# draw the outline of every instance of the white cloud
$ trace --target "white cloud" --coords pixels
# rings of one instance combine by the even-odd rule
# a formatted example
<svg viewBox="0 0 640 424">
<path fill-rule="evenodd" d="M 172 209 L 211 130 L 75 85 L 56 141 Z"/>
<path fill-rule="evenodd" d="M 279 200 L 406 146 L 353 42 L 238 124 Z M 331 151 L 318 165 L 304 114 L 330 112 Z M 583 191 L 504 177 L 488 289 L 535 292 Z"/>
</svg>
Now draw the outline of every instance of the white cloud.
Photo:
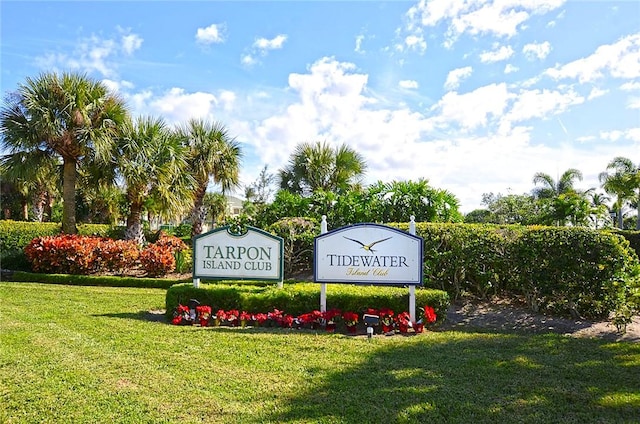
<svg viewBox="0 0 640 424">
<path fill-rule="evenodd" d="M 589 94 L 587 98 L 589 100 L 591 100 L 602 96 L 608 93 L 609 91 L 610 90 L 599 89 L 601 88 L 594 87 Z"/>
<path fill-rule="evenodd" d="M 511 0 L 507 1 L 495 0 L 477 0 L 473 1 L 461 0 L 422 0 L 417 4 L 410 8 L 406 15 L 408 21 L 407 26 L 407 31 L 412 32 L 424 27 L 434 27 L 443 21 L 447 26 L 444 45 L 450 47 L 462 34 L 479 35 L 491 35 L 499 37 L 511 37 L 515 35 L 525 22 L 529 20 L 533 14 L 544 14 L 561 6 L 565 0 Z"/>
<path fill-rule="evenodd" d="M 640 109 L 640 97 L 631 97 L 627 102 L 627 108 L 632 109 Z"/>
<path fill-rule="evenodd" d="M 504 72 L 506 74 L 517 72 L 519 69 L 518 67 L 511 64 L 507 64 L 505 67 Z"/>
<path fill-rule="evenodd" d="M 143 39 L 136 34 L 132 34 L 121 28 L 116 28 L 120 34 L 119 38 L 104 38 L 94 35 L 76 40 L 73 51 L 61 53 L 50 52 L 44 55 L 35 58 L 36 64 L 41 68 L 54 71 L 65 70 L 80 71 L 88 73 L 96 72 L 105 78 L 116 78 L 118 68 L 118 60 L 123 56 L 130 56 L 143 44 Z"/>
<path fill-rule="evenodd" d="M 241 64 L 247 67 L 251 67 L 260 63 L 259 57 L 266 57 L 269 51 L 274 50 L 282 49 L 288 37 L 284 34 L 280 34 L 271 39 L 269 39 L 262 37 L 256 39 L 249 50 L 241 56 Z"/>
<path fill-rule="evenodd" d="M 480 58 L 481 62 L 486 63 L 492 63 L 505 60 L 511 57 L 514 52 L 511 46 L 501 46 L 499 47 L 495 46 L 493 51 L 486 51 L 480 54 Z"/>
<path fill-rule="evenodd" d="M 503 114 L 512 95 L 508 91 L 505 83 L 501 83 L 480 87 L 470 93 L 459 94 L 455 92 L 448 92 L 431 108 L 432 112 L 436 112 L 439 115 L 433 120 L 441 127 L 449 127 L 455 124 L 459 125 L 462 131 L 466 131 L 486 126 L 491 118 L 497 118 Z"/>
<path fill-rule="evenodd" d="M 640 81 L 637 82 L 633 81 L 634 82 L 629 82 L 625 83 L 620 86 L 620 89 L 626 91 L 631 91 L 640 90 Z"/>
<path fill-rule="evenodd" d="M 254 57 L 250 54 L 246 54 L 241 56 L 241 63 L 246 66 L 252 66 L 260 62 Z"/>
<path fill-rule="evenodd" d="M 261 51 L 274 50 L 283 48 L 284 43 L 287 39 L 287 35 L 280 34 L 275 37 L 271 39 L 263 38 L 259 38 L 254 42 L 253 47 Z"/>
<path fill-rule="evenodd" d="M 135 34 L 128 34 L 122 36 L 122 48 L 125 54 L 131 55 L 140 48 L 143 42 L 142 38 Z"/>
<path fill-rule="evenodd" d="M 213 94 L 204 92 L 186 93 L 184 89 L 180 88 L 172 88 L 163 95 L 150 103 L 150 107 L 158 113 L 167 117 L 169 121 L 178 122 L 184 122 L 191 118 L 198 118 L 205 117 L 209 114 L 210 110 L 216 103 L 216 98 Z"/>
<path fill-rule="evenodd" d="M 418 82 L 414 80 L 403 80 L 399 81 L 399 87 L 405 89 L 417 89 L 419 86 Z"/>
<path fill-rule="evenodd" d="M 218 44 L 224 42 L 225 40 L 224 36 L 225 26 L 224 24 L 212 24 L 205 28 L 198 28 L 196 34 L 196 41 L 202 44 L 208 45 L 211 44 Z"/>
<path fill-rule="evenodd" d="M 467 78 L 472 74 L 473 70 L 471 66 L 466 66 L 468 67 L 458 68 L 453 70 L 448 73 L 447 78 L 444 85 L 445 89 L 449 90 L 453 90 L 458 88 L 461 81 Z"/>
<path fill-rule="evenodd" d="M 535 44 L 537 43 L 533 43 L 527 44 L 523 47 L 522 51 L 525 56 L 530 60 L 538 59 L 541 60 L 545 59 L 551 51 L 551 46 L 549 42 L 545 41 L 546 42 Z"/>
<path fill-rule="evenodd" d="M 604 45 L 599 46 L 593 54 L 587 57 L 579 59 L 564 65 L 557 65 L 553 68 L 547 69 L 545 73 L 549 76 L 557 80 L 566 78 L 575 79 L 582 83 L 591 82 L 603 77 L 606 71 L 611 77 L 620 78 L 631 79 L 640 77 L 640 33 L 636 33 L 625 37 L 612 44 Z"/>
<path fill-rule="evenodd" d="M 535 118 L 544 118 L 549 115 L 553 115 L 561 113 L 567 110 L 570 106 L 583 103 L 585 99 L 571 89 L 566 92 L 544 89 L 543 90 L 536 89 L 532 90 L 521 90 L 518 94 L 510 111 L 502 118 L 506 122 L 520 122 Z"/>
<path fill-rule="evenodd" d="M 364 40 L 365 36 L 361 34 L 357 36 L 355 42 L 355 46 L 354 51 L 358 53 L 365 53 L 365 51 L 366 50 L 362 49 L 362 43 Z"/>
<path fill-rule="evenodd" d="M 427 47 L 427 44 L 423 36 L 410 35 L 405 38 L 404 42 L 408 49 L 417 51 L 421 53 L 425 51 Z"/>
</svg>

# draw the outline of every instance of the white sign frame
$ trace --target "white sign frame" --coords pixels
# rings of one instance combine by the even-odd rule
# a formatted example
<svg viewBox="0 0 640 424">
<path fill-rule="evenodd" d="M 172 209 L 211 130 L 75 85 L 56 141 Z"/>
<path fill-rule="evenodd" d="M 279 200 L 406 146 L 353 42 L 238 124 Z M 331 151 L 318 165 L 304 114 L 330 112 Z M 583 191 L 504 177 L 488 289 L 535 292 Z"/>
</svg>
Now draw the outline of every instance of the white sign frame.
<svg viewBox="0 0 640 424">
<path fill-rule="evenodd" d="M 364 284 L 385 285 L 405 285 L 414 286 L 423 284 L 423 238 L 392 227 L 373 223 L 360 223 L 339 228 L 315 237 L 314 242 L 314 281 L 320 283 Z"/>
<path fill-rule="evenodd" d="M 194 284 L 201 279 L 210 279 L 221 280 L 225 279 L 244 280 L 252 280 L 283 281 L 284 263 L 284 242 L 282 238 L 248 225 L 244 234 L 234 234 L 229 231 L 230 226 L 224 226 L 197 236 L 193 238 L 193 274 Z"/>
</svg>

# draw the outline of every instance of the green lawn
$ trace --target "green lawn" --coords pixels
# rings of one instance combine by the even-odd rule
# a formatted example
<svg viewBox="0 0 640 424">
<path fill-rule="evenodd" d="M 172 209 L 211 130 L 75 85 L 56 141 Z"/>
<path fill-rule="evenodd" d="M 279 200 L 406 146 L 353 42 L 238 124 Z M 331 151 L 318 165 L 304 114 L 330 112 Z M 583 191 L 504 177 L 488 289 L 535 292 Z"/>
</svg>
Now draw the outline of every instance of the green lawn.
<svg viewBox="0 0 640 424">
<path fill-rule="evenodd" d="M 433 332 L 411 337 L 398 336 L 366 338 L 294 330 L 179 327 L 148 319 L 148 310 L 163 309 L 165 290 L 87 287 L 1 282 L 0 287 L 0 423 L 198 423 L 427 423 L 431 422 L 466 423 L 528 422 L 533 423 L 631 423 L 640 421 L 640 344 L 571 338 L 552 334 L 530 336 L 465 332 Z"/>
</svg>

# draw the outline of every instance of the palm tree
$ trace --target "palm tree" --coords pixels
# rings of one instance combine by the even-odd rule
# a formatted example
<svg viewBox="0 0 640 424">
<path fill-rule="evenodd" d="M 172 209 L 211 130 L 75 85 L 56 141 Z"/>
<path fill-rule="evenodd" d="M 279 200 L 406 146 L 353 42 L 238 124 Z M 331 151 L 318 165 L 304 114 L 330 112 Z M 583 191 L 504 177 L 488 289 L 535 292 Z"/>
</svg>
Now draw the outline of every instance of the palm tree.
<svg viewBox="0 0 640 424">
<path fill-rule="evenodd" d="M 576 180 L 582 180 L 582 174 L 578 169 L 570 168 L 561 175 L 557 182 L 548 174 L 540 172 L 534 174 L 533 183 L 542 186 L 533 188 L 533 195 L 540 203 L 543 209 L 543 213 L 549 221 L 549 223 L 553 222 L 557 225 L 565 225 L 569 217 L 573 223 L 578 219 L 573 213 L 582 214 L 581 208 L 577 207 L 578 203 L 584 203 L 580 199 L 584 200 L 584 195 L 573 188 Z"/>
<path fill-rule="evenodd" d="M 0 167 L 2 171 L 2 178 L 13 184 L 23 198 L 22 203 L 22 218 L 28 221 L 28 205 L 30 200 L 34 218 L 38 223 L 43 221 L 45 217 L 45 211 L 59 192 L 60 174 L 60 168 L 57 159 L 44 151 L 37 149 L 32 151 L 20 151 L 3 156 L 0 160 Z"/>
<path fill-rule="evenodd" d="M 153 193 L 166 209 L 178 212 L 185 205 L 187 200 L 191 200 L 190 196 L 194 181 L 187 172 L 186 150 L 178 138 L 174 136 L 162 119 L 149 117 L 139 117 L 135 122 L 130 120 L 123 124 L 114 157 L 118 177 L 124 182 L 129 209 L 125 239 L 135 240 L 142 245 L 144 238 L 141 222 L 141 218 L 145 201 Z"/>
<path fill-rule="evenodd" d="M 623 157 L 615 157 L 607 166 L 607 171 L 601 173 L 599 177 L 602 186 L 608 194 L 615 195 L 616 199 L 614 206 L 618 219 L 618 225 L 621 230 L 623 227 L 623 216 L 622 209 L 626 202 L 634 203 L 637 205 L 640 198 L 640 166 L 636 167 L 630 159 Z M 636 229 L 640 230 L 640 211 L 639 211 L 636 225 Z M 613 171 L 611 174 L 608 171 Z"/>
<path fill-rule="evenodd" d="M 558 195 L 570 192 L 575 192 L 574 185 L 576 180 L 582 180 L 583 177 L 581 172 L 577 169 L 571 168 L 564 172 L 560 177 L 558 181 L 556 181 L 548 174 L 539 172 L 534 175 L 533 182 L 536 186 L 539 184 L 543 186 L 534 188 L 534 195 L 538 198 L 553 198 L 558 196 Z"/>
<path fill-rule="evenodd" d="M 606 194 L 598 193 L 593 190 L 589 190 L 588 193 L 590 200 L 591 209 L 590 218 L 594 225 L 597 230 L 601 221 L 608 222 L 608 213 L 609 209 L 606 203 L 611 199 Z"/>
<path fill-rule="evenodd" d="M 366 164 L 362 156 L 350 147 L 344 144 L 334 149 L 327 143 L 315 142 L 317 143 L 302 143 L 297 146 L 291 156 L 287 165 L 279 171 L 280 189 L 308 196 L 317 190 L 328 192 L 344 193 L 350 188 L 359 183 L 366 170 Z"/>
<path fill-rule="evenodd" d="M 19 85 L 17 92 L 7 98 L 0 113 L 0 131 L 2 135 L 2 146 L 12 152 L 41 150 L 62 158 L 63 168 L 63 213 L 62 232 L 67 233 L 76 233 L 75 196 L 78 167 L 86 160 L 106 160 L 111 151 L 113 141 L 112 137 L 120 124 L 128 114 L 123 102 L 109 91 L 103 83 L 91 79 L 84 75 L 67 73 L 60 75 L 53 73 L 44 73 L 34 79 L 28 77 L 25 84 Z"/>
<path fill-rule="evenodd" d="M 222 123 L 193 119 L 184 126 L 178 128 L 177 133 L 182 142 L 188 149 L 188 170 L 195 181 L 195 188 L 191 213 L 192 229 L 192 235 L 199 235 L 202 231 L 202 226 L 207 214 L 204 199 L 210 179 L 221 187 L 223 194 L 239 185 L 239 171 L 242 154 L 240 146 L 229 134 L 227 130 Z"/>
</svg>

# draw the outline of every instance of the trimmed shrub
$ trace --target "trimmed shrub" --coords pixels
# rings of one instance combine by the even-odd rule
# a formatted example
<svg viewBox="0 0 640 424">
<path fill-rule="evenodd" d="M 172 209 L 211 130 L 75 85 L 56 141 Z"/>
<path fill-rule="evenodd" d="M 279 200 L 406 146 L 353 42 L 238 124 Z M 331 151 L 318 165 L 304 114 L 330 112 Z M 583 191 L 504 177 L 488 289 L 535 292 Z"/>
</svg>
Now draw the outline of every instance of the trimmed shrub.
<svg viewBox="0 0 640 424">
<path fill-rule="evenodd" d="M 313 283 L 302 283 L 298 284 L 286 284 L 281 290 L 275 286 L 260 286 L 217 284 L 203 284 L 197 289 L 191 284 L 176 284 L 167 291 L 166 300 L 167 317 L 171 317 L 174 310 L 179 304 L 187 304 L 192 299 L 198 300 L 202 305 L 211 306 L 213 310 L 222 309 L 236 309 L 254 313 L 265 313 L 277 309 L 284 311 L 288 314 L 297 315 L 319 309 L 320 301 L 320 285 Z M 380 309 L 389 308 L 397 312 L 407 311 L 409 304 L 408 288 L 333 284 L 327 289 L 327 308 L 334 308 L 362 313 L 368 308 Z M 416 309 L 428 305 L 434 308 L 439 319 L 443 319 L 450 304 L 450 298 L 446 292 L 439 290 L 416 288 Z"/>
</svg>

